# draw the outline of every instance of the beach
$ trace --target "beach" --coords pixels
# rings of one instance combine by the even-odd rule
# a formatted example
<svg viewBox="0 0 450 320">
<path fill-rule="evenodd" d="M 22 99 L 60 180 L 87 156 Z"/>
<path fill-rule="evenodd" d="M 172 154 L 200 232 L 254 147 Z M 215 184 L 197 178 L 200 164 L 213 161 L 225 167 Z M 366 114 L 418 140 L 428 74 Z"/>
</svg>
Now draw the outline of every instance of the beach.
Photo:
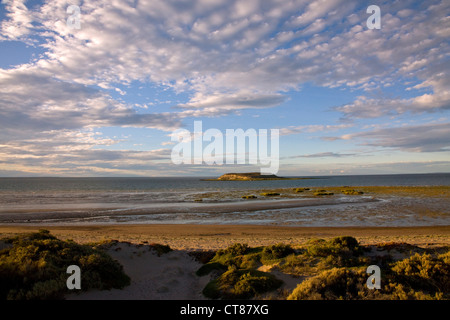
<svg viewBox="0 0 450 320">
<path fill-rule="evenodd" d="M 249 225 L 184 225 L 168 224 L 166 225 L 123 225 L 67 226 L 0 226 L 1 237 L 11 236 L 20 233 L 37 231 L 43 227 L 62 240 L 71 239 L 80 243 L 85 243 L 109 240 L 117 240 L 123 242 L 129 242 L 137 244 L 148 243 L 156 243 L 168 245 L 173 249 L 180 250 L 216 250 L 225 248 L 234 243 L 246 243 L 250 246 L 260 246 L 281 243 L 296 245 L 302 244 L 313 238 L 320 238 L 327 239 L 339 236 L 353 236 L 363 244 L 370 244 L 382 242 L 404 242 L 421 246 L 436 245 L 450 245 L 450 226 L 410 227 L 288 227 Z"/>
<path fill-rule="evenodd" d="M 369 227 L 279 227 L 247 225 L 168 225 L 140 225 L 50 226 L 44 227 L 58 238 L 64 240 L 71 239 L 79 243 L 107 242 L 109 240 L 117 240 L 108 248 L 107 253 L 124 267 L 124 271 L 131 279 L 131 284 L 123 289 L 95 290 L 67 295 L 65 299 L 72 300 L 199 300 L 206 299 L 202 292 L 206 284 L 211 280 L 211 276 L 197 277 L 196 272 L 203 264 L 192 256 L 192 252 L 208 252 L 224 249 L 235 243 L 245 243 L 251 247 L 266 246 L 280 243 L 289 244 L 294 248 L 303 245 L 309 240 L 316 238 L 327 239 L 346 235 L 355 237 L 361 245 L 375 245 L 385 243 L 406 243 L 424 248 L 448 246 L 450 242 L 450 226 L 426 227 Z M 283 273 L 276 269 L 271 270 L 271 266 L 262 266 L 260 270 L 270 272 L 283 281 L 282 289 L 290 293 L 303 279 Z M 34 226 L 0 226 L 0 237 L 8 237 L 23 233 L 35 232 L 43 227 Z M 159 256 L 149 250 L 151 243 L 169 245 L 173 251 Z"/>
<path fill-rule="evenodd" d="M 366 268 L 366 259 L 383 262 L 384 256 L 391 256 L 398 260 L 407 258 L 416 252 L 444 252 L 450 245 L 449 204 L 450 186 L 335 186 L 288 188 L 284 185 L 280 188 L 254 188 L 210 190 L 202 187 L 193 190 L 149 191 L 147 187 L 132 193 L 120 185 L 120 191 L 108 191 L 101 180 L 99 191 L 85 192 L 86 182 L 80 187 L 59 191 L 35 188 L 28 190 L 23 185 L 14 193 L 6 190 L 2 195 L 4 205 L 0 212 L 0 239 L 45 230 L 58 239 L 96 247 L 101 245 L 106 253 L 120 264 L 132 282 L 122 289 L 92 290 L 65 295 L 65 299 L 104 300 L 206 300 L 203 290 L 217 277 L 217 273 L 200 276 L 196 273 L 206 262 L 198 257 L 213 257 L 218 251 L 239 244 L 260 250 L 277 245 L 288 246 L 297 250 L 298 259 L 305 259 L 304 251 L 315 238 L 331 242 L 340 237 L 353 237 L 359 245 L 369 250 L 358 264 Z M 285 299 L 304 281 L 333 267 L 333 263 L 325 268 L 326 260 L 323 256 L 310 262 L 313 267 L 300 271 L 282 269 L 287 260 L 276 263 L 258 263 L 253 272 L 265 272 L 282 281 L 282 286 L 269 294 L 276 299 Z M 159 255 L 152 248 L 156 245 L 170 246 L 170 252 Z M 244 195 L 256 195 L 257 199 L 243 199 Z M 65 185 L 80 181 L 68 180 Z M 387 300 L 396 295 L 390 292 Z"/>
<path fill-rule="evenodd" d="M 206 298 L 202 295 L 202 290 L 211 279 L 210 276 L 197 277 L 195 273 L 203 264 L 193 257 L 192 252 L 208 252 L 226 248 L 235 243 L 246 243 L 251 247 L 266 246 L 279 243 L 290 244 L 294 248 L 303 245 L 309 240 L 316 238 L 327 239 L 345 235 L 355 237 L 361 245 L 373 245 L 385 243 L 406 243 L 424 248 L 448 246 L 450 242 L 450 226 L 422 227 L 334 227 L 279 227 L 248 225 L 142 225 L 48 226 L 44 227 L 58 238 L 64 240 L 71 239 L 79 243 L 107 242 L 109 240 L 116 240 L 106 252 L 124 267 L 124 272 L 131 277 L 131 284 L 123 289 L 95 290 L 67 295 L 65 299 L 100 300 L 201 300 Z M 262 265 L 261 270 L 270 272 L 283 280 L 282 290 L 292 291 L 303 280 Z M 23 233 L 36 232 L 44 226 L 0 226 L 0 237 L 8 237 Z M 168 245 L 173 251 L 159 256 L 148 249 L 152 243 Z"/>
</svg>

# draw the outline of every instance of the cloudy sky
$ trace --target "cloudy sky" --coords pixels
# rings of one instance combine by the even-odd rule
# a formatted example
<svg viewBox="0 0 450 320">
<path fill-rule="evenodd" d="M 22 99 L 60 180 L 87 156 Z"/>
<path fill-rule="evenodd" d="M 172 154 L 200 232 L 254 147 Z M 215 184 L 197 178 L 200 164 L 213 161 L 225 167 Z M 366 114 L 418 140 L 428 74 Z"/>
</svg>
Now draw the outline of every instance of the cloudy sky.
<svg viewBox="0 0 450 320">
<path fill-rule="evenodd" d="M 43 1 L 3 0 L 0 8 L 0 176 L 126 176 L 215 175 L 233 171 L 252 171 L 258 167 L 243 166 L 176 165 L 171 162 L 172 131 L 181 128 L 193 131 L 194 121 L 202 121 L 203 129 L 280 129 L 280 175 L 316 175 L 450 172 L 450 2 L 446 0 L 415 1 L 303 0 L 101 0 L 95 1 L 53 0 Z M 369 29 L 366 23 L 371 14 L 366 12 L 369 5 L 378 5 L 381 11 L 381 29 Z M 66 12 L 70 4 L 80 7 L 80 29 L 73 28 L 73 12 Z"/>
</svg>

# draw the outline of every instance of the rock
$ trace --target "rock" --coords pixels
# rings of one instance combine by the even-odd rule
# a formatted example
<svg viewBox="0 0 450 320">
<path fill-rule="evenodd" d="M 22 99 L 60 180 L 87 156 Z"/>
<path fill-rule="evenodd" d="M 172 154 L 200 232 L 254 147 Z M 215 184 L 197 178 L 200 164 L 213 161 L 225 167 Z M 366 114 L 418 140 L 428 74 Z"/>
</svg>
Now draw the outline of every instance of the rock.
<svg viewBox="0 0 450 320">
<path fill-rule="evenodd" d="M 258 172 L 254 172 L 250 173 L 228 173 L 221 176 L 216 180 L 263 180 L 280 179 L 284 179 L 274 175 L 262 175 Z"/>
</svg>

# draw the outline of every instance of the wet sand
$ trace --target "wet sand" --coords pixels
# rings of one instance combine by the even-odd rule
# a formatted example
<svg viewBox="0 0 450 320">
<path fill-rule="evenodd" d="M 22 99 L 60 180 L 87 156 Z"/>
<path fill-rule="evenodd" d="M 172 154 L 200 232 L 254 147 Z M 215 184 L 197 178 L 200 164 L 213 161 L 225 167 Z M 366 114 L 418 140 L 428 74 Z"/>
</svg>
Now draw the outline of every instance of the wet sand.
<svg viewBox="0 0 450 320">
<path fill-rule="evenodd" d="M 134 216 L 158 214 L 202 213 L 218 213 L 249 212 L 262 210 L 281 209 L 311 207 L 377 202 L 378 200 L 370 198 L 351 199 L 347 200 L 337 199 L 305 199 L 300 199 L 255 200 L 246 201 L 213 203 L 203 202 L 186 203 L 164 204 L 148 204 L 140 208 L 129 209 L 125 208 L 111 206 L 109 207 L 97 208 L 91 204 L 87 204 L 70 207 L 71 206 L 51 205 L 34 207 L 25 209 L 21 208 L 8 209 L 0 208 L 0 223 L 20 223 L 29 222 L 36 223 L 54 221 L 60 222 L 67 221 L 71 219 L 80 219 L 105 216 L 113 217 L 118 215 L 123 216 Z M 117 211 L 112 214 L 111 211 Z"/>
<path fill-rule="evenodd" d="M 134 243 L 157 243 L 169 245 L 172 249 L 183 250 L 214 250 L 227 247 L 235 242 L 246 243 L 251 246 L 257 246 L 274 244 L 280 242 L 293 245 L 300 245 L 312 238 L 320 238 L 327 239 L 338 236 L 353 236 L 362 244 L 373 244 L 383 242 L 403 242 L 423 246 L 431 246 L 450 245 L 450 226 L 414 227 L 288 227 L 249 225 L 184 225 L 169 224 L 165 225 L 104 225 L 82 226 L 0 226 L 0 238 L 24 232 L 33 232 L 43 228 L 50 230 L 52 234 L 63 240 L 70 239 L 80 243 L 84 243 L 108 240 L 116 240 Z"/>
</svg>

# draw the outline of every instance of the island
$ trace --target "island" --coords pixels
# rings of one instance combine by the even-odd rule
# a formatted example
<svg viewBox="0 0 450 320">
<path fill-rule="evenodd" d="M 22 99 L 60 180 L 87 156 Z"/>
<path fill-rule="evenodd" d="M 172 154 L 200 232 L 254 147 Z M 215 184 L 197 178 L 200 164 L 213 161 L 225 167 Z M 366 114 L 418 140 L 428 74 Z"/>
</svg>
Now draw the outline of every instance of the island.
<svg viewBox="0 0 450 320">
<path fill-rule="evenodd" d="M 279 176 L 273 174 L 263 175 L 261 173 L 257 172 L 252 172 L 248 173 L 228 173 L 224 174 L 218 178 L 216 179 L 201 179 L 204 181 L 249 181 L 272 180 L 292 180 L 307 179 L 311 179 L 309 178 L 293 178 L 277 177 Z"/>
</svg>

